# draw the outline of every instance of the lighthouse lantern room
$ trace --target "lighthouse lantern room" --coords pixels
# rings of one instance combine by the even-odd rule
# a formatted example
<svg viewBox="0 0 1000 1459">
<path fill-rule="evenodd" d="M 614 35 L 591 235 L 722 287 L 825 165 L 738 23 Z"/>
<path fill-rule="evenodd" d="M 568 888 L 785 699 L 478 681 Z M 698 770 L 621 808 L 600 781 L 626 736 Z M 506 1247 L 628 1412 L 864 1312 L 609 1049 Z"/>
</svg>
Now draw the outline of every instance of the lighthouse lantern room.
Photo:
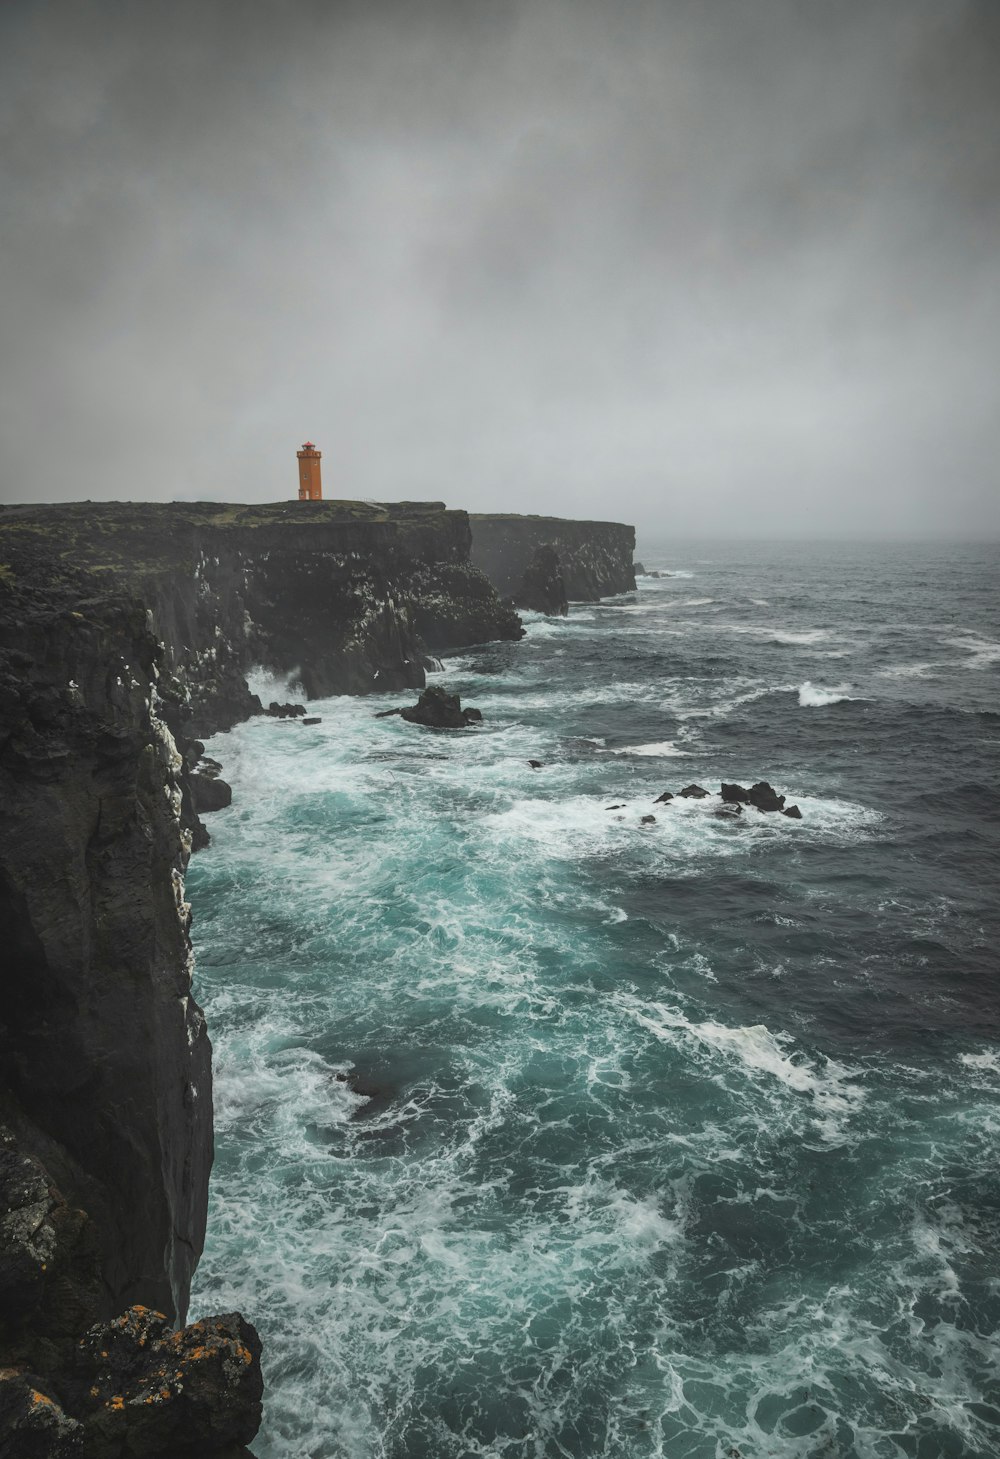
<svg viewBox="0 0 1000 1459">
<path fill-rule="evenodd" d="M 317 501 L 322 500 L 321 473 L 320 461 L 321 453 L 311 441 L 306 441 L 297 453 L 299 468 L 298 499 L 304 501 L 308 500 Z"/>
</svg>

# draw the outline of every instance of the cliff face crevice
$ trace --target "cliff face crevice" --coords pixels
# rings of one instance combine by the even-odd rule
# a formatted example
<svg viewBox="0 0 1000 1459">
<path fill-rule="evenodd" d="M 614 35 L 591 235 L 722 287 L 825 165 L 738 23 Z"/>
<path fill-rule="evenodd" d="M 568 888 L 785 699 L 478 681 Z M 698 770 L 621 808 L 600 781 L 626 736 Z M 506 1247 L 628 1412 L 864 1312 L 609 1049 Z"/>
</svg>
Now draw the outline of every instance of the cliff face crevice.
<svg viewBox="0 0 1000 1459">
<path fill-rule="evenodd" d="M 474 514 L 470 516 L 473 537 L 471 559 L 504 598 L 510 598 L 527 606 L 525 574 L 533 567 L 538 550 L 549 545 L 555 550 L 566 598 L 570 601 L 594 601 L 636 589 L 632 565 L 635 546 L 635 528 L 616 522 L 582 521 L 528 515 Z"/>
</svg>

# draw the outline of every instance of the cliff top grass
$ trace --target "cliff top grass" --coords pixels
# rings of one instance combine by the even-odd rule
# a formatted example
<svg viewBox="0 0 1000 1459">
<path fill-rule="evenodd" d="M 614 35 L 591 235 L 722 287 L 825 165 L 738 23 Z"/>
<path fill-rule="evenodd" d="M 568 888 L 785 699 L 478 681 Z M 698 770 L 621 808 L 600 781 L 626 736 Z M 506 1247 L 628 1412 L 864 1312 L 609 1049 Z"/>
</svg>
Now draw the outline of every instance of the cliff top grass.
<svg viewBox="0 0 1000 1459">
<path fill-rule="evenodd" d="M 214 532 L 259 532 L 263 548 L 269 531 L 278 535 L 316 526 L 358 525 L 405 528 L 428 524 L 447 514 L 442 502 L 377 503 L 345 500 L 310 502 L 289 501 L 255 504 L 203 502 L 82 502 L 0 506 L 0 584 L 8 589 L 77 584 L 82 573 L 101 586 L 131 586 L 173 571 L 190 570 L 200 550 L 210 550 Z"/>
</svg>

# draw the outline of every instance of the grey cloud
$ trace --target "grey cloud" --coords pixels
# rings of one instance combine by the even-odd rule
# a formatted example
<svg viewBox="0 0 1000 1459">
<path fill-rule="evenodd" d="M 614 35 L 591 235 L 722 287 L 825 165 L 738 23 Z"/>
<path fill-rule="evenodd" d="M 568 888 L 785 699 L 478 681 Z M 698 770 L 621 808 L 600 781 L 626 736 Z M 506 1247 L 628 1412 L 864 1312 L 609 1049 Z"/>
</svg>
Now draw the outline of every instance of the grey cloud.
<svg viewBox="0 0 1000 1459">
<path fill-rule="evenodd" d="M 294 493 L 294 447 L 309 435 L 323 446 L 327 493 L 378 498 L 433 496 L 467 507 L 613 516 L 684 533 L 995 533 L 1000 526 L 996 377 L 1000 292 L 1000 11 L 972 0 L 689 0 L 357 3 L 123 4 L 10 4 L 0 23 L 4 340 L 0 409 L 4 500 L 201 495 L 263 501 Z"/>
</svg>

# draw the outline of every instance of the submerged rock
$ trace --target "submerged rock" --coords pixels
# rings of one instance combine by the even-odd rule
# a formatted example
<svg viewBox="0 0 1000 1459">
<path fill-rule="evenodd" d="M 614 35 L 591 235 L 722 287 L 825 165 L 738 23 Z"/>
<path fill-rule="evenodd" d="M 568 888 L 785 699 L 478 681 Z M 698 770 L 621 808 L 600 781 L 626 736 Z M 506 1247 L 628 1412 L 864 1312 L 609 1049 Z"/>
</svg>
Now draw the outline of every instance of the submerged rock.
<svg viewBox="0 0 1000 1459">
<path fill-rule="evenodd" d="M 416 705 L 399 709 L 399 713 L 405 721 L 435 728 L 463 728 L 472 723 L 483 721 L 481 711 L 471 707 L 462 710 L 459 695 L 449 693 L 440 686 L 430 686 L 422 692 Z"/>
<path fill-rule="evenodd" d="M 305 726 L 315 725 L 322 722 L 322 718 L 318 716 L 311 716 L 301 719 L 301 724 Z"/>
<path fill-rule="evenodd" d="M 649 814 L 641 816 L 641 824 L 648 824 L 655 823 L 656 819 L 655 815 Z"/>
<path fill-rule="evenodd" d="M 537 761 L 539 760 L 529 759 L 528 763 L 531 768 L 535 769 L 542 768 L 543 762 Z"/>
<path fill-rule="evenodd" d="M 734 820 L 742 816 L 742 807 L 740 803 L 736 802 L 724 802 L 721 806 L 715 809 L 714 815 L 727 820 Z"/>
</svg>

